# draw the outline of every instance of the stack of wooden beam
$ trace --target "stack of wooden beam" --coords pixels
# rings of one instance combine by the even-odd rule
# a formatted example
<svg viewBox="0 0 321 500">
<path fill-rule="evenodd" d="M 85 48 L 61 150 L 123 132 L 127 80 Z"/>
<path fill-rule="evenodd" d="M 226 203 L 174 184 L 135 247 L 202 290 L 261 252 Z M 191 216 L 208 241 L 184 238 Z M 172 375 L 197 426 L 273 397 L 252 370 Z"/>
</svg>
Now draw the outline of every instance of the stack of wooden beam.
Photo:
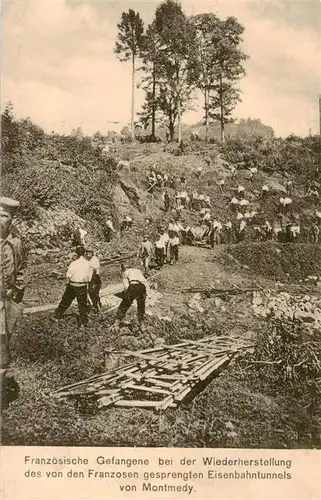
<svg viewBox="0 0 321 500">
<path fill-rule="evenodd" d="M 57 389 L 53 394 L 58 397 L 73 397 L 86 396 L 97 400 L 99 407 L 115 406 L 120 407 L 140 407 L 161 410 L 171 407 L 176 407 L 187 398 L 195 395 L 203 389 L 207 383 L 225 367 L 236 354 L 253 346 L 249 341 L 239 338 L 220 337 L 212 336 L 196 341 L 188 341 L 174 345 L 165 345 L 140 351 L 113 351 L 113 353 L 126 358 L 134 358 L 133 362 L 125 364 L 106 373 L 94 376 L 88 379 Z"/>
</svg>

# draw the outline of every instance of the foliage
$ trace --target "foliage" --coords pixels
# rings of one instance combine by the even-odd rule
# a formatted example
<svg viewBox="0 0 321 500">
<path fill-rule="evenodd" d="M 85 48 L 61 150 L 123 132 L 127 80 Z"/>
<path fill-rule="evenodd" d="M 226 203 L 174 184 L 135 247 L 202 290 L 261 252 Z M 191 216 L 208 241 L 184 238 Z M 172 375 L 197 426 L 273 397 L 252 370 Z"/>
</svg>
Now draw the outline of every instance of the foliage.
<svg viewBox="0 0 321 500">
<path fill-rule="evenodd" d="M 307 426 L 314 437 L 315 443 L 319 441 L 318 432 L 320 425 L 321 392 L 321 345 L 319 333 L 316 329 L 311 328 L 294 319 L 290 321 L 283 319 L 276 319 L 271 315 L 266 330 L 259 332 L 253 353 L 249 353 L 240 361 L 240 365 L 245 369 L 243 373 L 253 388 L 275 397 L 281 398 L 293 398 L 306 414 L 305 430 L 300 424 L 301 430 L 307 431 Z"/>
<path fill-rule="evenodd" d="M 68 136 L 54 133 L 47 135 L 29 120 L 15 120 L 12 106 L 8 105 L 2 115 L 2 133 L 5 144 L 2 153 L 2 191 L 4 195 L 12 197 L 20 201 L 19 217 L 32 223 L 37 218 L 39 208 L 69 208 L 77 215 L 91 219 L 97 219 L 100 215 L 100 205 L 110 205 L 115 180 L 113 171 L 117 163 L 113 157 L 105 156 L 101 148 L 97 148 L 89 137 L 83 137 L 78 134 Z"/>
<path fill-rule="evenodd" d="M 244 134 L 227 139 L 221 150 L 229 162 L 242 166 L 247 167 L 252 163 L 263 170 L 269 173 L 278 172 L 301 176 L 306 180 L 319 180 L 319 165 L 321 154 L 321 145 L 319 136 L 310 136 L 303 138 L 292 135 L 284 139 L 271 137 L 270 138 L 255 134 L 250 135 Z"/>
<path fill-rule="evenodd" d="M 208 131 L 209 117 L 220 122 L 221 130 L 221 140 L 224 140 L 224 124 L 229 121 L 232 112 L 235 106 L 240 99 L 240 92 L 235 86 L 236 82 L 245 74 L 243 63 L 247 58 L 240 48 L 244 27 L 233 17 L 229 17 L 222 21 L 214 14 L 201 14 L 192 18 L 196 28 L 197 38 L 198 54 L 201 70 L 199 74 L 198 86 L 202 91 L 204 95 L 204 104 L 206 131 L 206 138 L 208 138 Z"/>
</svg>

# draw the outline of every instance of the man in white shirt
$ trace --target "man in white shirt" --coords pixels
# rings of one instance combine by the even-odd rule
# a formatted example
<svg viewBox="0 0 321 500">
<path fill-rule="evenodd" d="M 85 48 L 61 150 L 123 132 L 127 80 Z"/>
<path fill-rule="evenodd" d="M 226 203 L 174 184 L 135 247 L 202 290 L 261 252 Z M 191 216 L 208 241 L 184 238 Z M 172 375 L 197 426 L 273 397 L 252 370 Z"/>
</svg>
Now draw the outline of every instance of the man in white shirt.
<svg viewBox="0 0 321 500">
<path fill-rule="evenodd" d="M 172 265 L 178 261 L 178 253 L 179 243 L 179 239 L 178 235 L 174 234 L 169 238 L 170 262 L 171 266 Z"/>
<path fill-rule="evenodd" d="M 235 197 L 233 197 L 230 202 L 230 204 L 233 210 L 236 211 L 237 207 L 239 204 L 239 200 Z"/>
<path fill-rule="evenodd" d="M 244 196 L 245 189 L 244 186 L 240 185 L 238 185 L 237 190 L 238 194 L 242 196 Z"/>
<path fill-rule="evenodd" d="M 261 192 L 261 196 L 262 200 L 265 199 L 266 199 L 268 191 L 269 191 L 269 188 L 267 184 L 264 184 L 262 187 Z"/>
<path fill-rule="evenodd" d="M 140 324 L 144 321 L 145 315 L 145 306 L 147 290 L 147 282 L 144 276 L 140 270 L 135 268 L 132 268 L 126 264 L 122 264 L 121 268 L 123 272 L 123 282 L 124 290 L 122 296 L 122 301 L 118 308 L 114 325 L 119 327 L 134 300 L 137 302 L 137 310 L 138 320 Z"/>
<path fill-rule="evenodd" d="M 246 222 L 243 220 L 241 220 L 239 224 L 238 232 L 237 233 L 237 237 L 238 243 L 244 241 L 245 236 L 245 232 Z"/>
<path fill-rule="evenodd" d="M 93 270 L 89 262 L 84 258 L 85 250 L 83 246 L 78 246 L 75 251 L 77 258 L 69 265 L 66 276 L 67 276 L 67 283 L 65 291 L 61 300 L 54 314 L 54 318 L 57 320 L 61 319 L 66 310 L 68 309 L 75 298 L 77 298 L 81 326 L 86 326 L 88 322 L 87 305 L 87 294 L 88 286 L 92 278 Z"/>
<path fill-rule="evenodd" d="M 112 220 L 109 214 L 108 214 L 106 219 L 105 226 L 105 238 L 107 242 L 111 241 L 112 238 L 115 232 L 115 231 Z"/>
<path fill-rule="evenodd" d="M 165 241 L 162 234 L 158 233 L 155 243 L 155 258 L 156 264 L 159 270 L 162 266 L 163 266 L 165 257 Z"/>
<path fill-rule="evenodd" d="M 198 179 L 200 179 L 201 173 L 202 175 L 203 167 L 199 166 L 196 171 L 195 174 Z"/>
<path fill-rule="evenodd" d="M 98 313 L 101 307 L 101 304 L 99 294 L 101 286 L 100 269 L 100 262 L 95 252 L 91 249 L 86 250 L 86 256 L 92 269 L 92 278 L 89 284 L 89 290 L 88 288 L 89 296 L 92 302 L 92 307 L 94 311 Z"/>
</svg>

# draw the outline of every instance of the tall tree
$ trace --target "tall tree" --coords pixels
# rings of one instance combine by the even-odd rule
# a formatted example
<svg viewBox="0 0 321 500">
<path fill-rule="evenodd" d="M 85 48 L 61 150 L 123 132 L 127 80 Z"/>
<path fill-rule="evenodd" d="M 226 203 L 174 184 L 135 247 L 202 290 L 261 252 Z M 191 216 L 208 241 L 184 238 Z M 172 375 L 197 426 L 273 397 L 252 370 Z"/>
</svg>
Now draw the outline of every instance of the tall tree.
<svg viewBox="0 0 321 500">
<path fill-rule="evenodd" d="M 133 140 L 135 137 L 135 92 L 136 60 L 140 56 L 144 38 L 144 25 L 140 15 L 130 8 L 128 13 L 124 12 L 122 13 L 121 20 L 118 24 L 118 33 L 114 51 L 120 61 L 126 61 L 131 60 L 132 68 L 132 86 L 131 109 L 131 133 Z"/>
<path fill-rule="evenodd" d="M 156 138 L 157 104 L 157 96 L 158 84 L 157 80 L 158 60 L 160 42 L 156 31 L 155 22 L 148 26 L 144 40 L 142 55 L 143 65 L 141 69 L 144 71 L 145 75 L 142 80 L 146 96 L 145 97 L 145 101 L 141 115 L 141 120 L 146 129 L 151 124 L 151 137 L 154 141 Z"/>
<path fill-rule="evenodd" d="M 178 132 L 178 142 L 181 143 L 181 117 L 184 110 L 185 110 L 195 86 L 196 80 L 196 74 L 198 66 L 196 57 L 195 36 L 195 31 L 193 26 L 187 18 L 182 10 L 181 6 L 178 2 L 171 0 L 167 0 L 159 5 L 156 11 L 154 23 L 158 39 L 159 46 L 157 54 L 157 73 L 160 80 L 160 97 L 159 101 L 162 110 L 169 120 L 169 126 L 170 140 L 174 141 L 174 125 L 177 120 Z"/>
<path fill-rule="evenodd" d="M 206 136 L 208 138 L 209 119 L 211 118 L 219 121 L 221 130 L 221 140 L 224 141 L 224 133 L 225 123 L 230 120 L 231 114 L 236 104 L 240 99 L 240 93 L 236 86 L 237 81 L 245 74 L 243 63 L 247 58 L 240 48 L 244 27 L 233 17 L 229 17 L 225 20 L 220 20 L 215 14 L 201 14 L 192 18 L 192 21 L 196 29 L 196 37 L 198 56 L 200 67 L 198 86 L 204 94 L 204 108 L 205 114 Z"/>
</svg>

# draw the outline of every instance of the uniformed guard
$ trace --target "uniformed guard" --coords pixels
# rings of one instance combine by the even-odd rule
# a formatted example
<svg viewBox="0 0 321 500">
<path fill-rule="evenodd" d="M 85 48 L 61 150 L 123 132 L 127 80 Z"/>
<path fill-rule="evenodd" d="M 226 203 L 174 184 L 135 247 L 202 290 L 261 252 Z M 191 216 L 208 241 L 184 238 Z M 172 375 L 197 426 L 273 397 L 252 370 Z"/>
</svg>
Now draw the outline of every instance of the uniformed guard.
<svg viewBox="0 0 321 500">
<path fill-rule="evenodd" d="M 22 315 L 22 301 L 24 288 L 23 273 L 23 259 L 22 244 L 20 239 L 12 235 L 12 220 L 19 206 L 19 202 L 10 198 L 0 197 L 0 236 L 1 258 L 1 284 L 0 288 L 1 292 L 0 313 L 0 368 L 2 409 L 5 409 L 11 401 L 17 397 L 19 387 L 12 376 L 9 376 L 7 372 L 11 361 L 10 348 L 10 338 L 18 321 Z"/>
</svg>

